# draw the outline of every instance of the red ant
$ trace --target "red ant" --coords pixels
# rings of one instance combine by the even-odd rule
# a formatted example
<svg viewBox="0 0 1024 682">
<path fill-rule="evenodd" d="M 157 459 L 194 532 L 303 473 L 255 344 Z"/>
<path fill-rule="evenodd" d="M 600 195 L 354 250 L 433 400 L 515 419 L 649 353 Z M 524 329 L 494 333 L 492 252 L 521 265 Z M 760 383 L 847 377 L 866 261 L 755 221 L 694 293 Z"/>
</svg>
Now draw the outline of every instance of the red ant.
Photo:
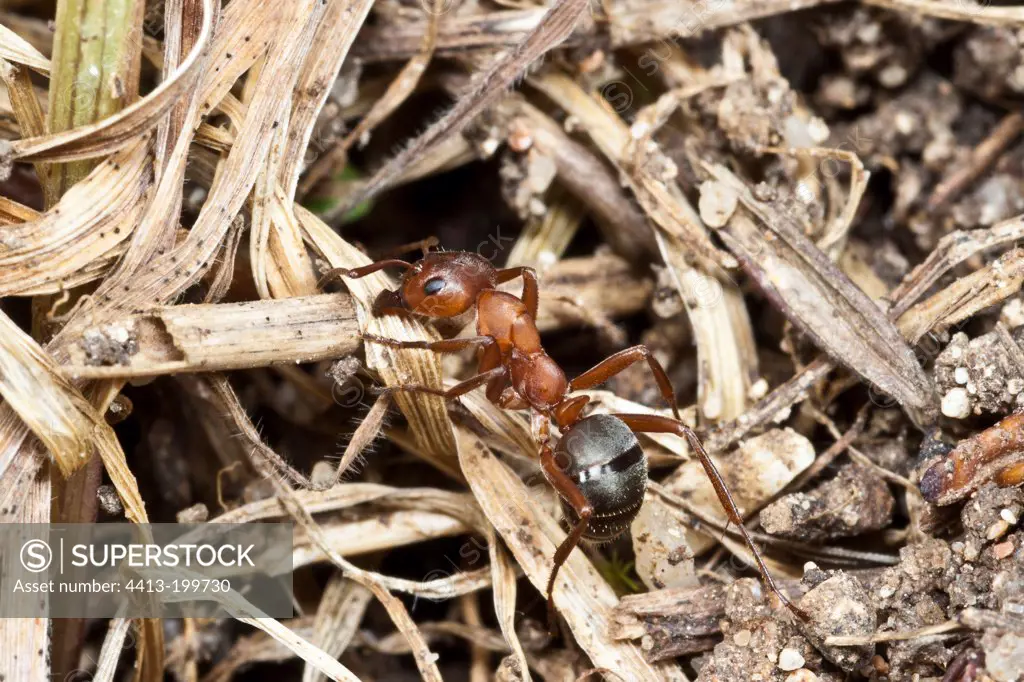
<svg viewBox="0 0 1024 682">
<path fill-rule="evenodd" d="M 535 321 L 538 308 L 538 283 L 535 271 L 527 266 L 496 270 L 488 260 L 471 252 L 426 252 L 415 264 L 391 258 L 357 268 L 331 270 L 323 280 L 337 277 L 360 278 L 392 266 L 404 270 L 398 290 L 381 292 L 372 308 L 375 315 L 409 314 L 431 318 L 451 318 L 477 308 L 477 336 L 433 342 L 405 341 L 365 335 L 364 340 L 398 348 L 425 349 L 440 353 L 454 353 L 470 348 L 480 349 L 478 374 L 446 390 L 418 385 L 402 385 L 388 389 L 433 394 L 452 400 L 484 385 L 488 399 L 503 409 L 531 409 L 533 429 L 540 443 L 540 462 L 544 475 L 561 497 L 563 511 L 573 528 L 557 550 L 546 593 L 550 615 L 554 613 L 552 592 L 557 573 L 579 541 L 610 541 L 625 532 L 641 507 L 648 479 L 647 459 L 634 433 L 671 433 L 685 438 L 706 472 L 731 523 L 735 524 L 756 561 L 763 582 L 798 618 L 807 618 L 778 588 L 746 530 L 728 488 L 693 429 L 681 422 L 675 394 L 666 372 L 646 346 L 640 345 L 617 352 L 571 381 L 542 347 Z M 675 418 L 644 414 L 581 415 L 590 398 L 571 393 L 595 387 L 642 359 L 647 362 L 664 399 L 670 404 Z M 497 290 L 497 285 L 521 278 L 524 286 L 520 297 Z M 563 435 L 552 447 L 549 429 L 552 421 Z"/>
</svg>

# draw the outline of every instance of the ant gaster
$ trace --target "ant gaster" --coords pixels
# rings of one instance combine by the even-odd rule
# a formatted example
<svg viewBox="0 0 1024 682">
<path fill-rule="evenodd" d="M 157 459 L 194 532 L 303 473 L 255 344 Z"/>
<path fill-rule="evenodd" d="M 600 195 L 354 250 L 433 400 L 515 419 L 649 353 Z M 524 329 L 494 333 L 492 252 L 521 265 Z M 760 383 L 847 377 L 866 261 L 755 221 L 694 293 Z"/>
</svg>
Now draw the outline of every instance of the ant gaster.
<svg viewBox="0 0 1024 682">
<path fill-rule="evenodd" d="M 478 374 L 446 390 L 417 385 L 396 386 L 389 389 L 439 395 L 451 400 L 485 385 L 487 399 L 504 409 L 531 410 L 533 430 L 540 444 L 540 463 L 545 477 L 556 490 L 572 530 L 557 549 L 547 588 L 549 615 L 554 613 L 552 592 L 557 573 L 579 541 L 609 541 L 625 532 L 641 507 L 647 484 L 648 462 L 634 433 L 670 433 L 685 438 L 701 463 L 731 523 L 735 524 L 755 559 L 763 581 L 797 617 L 807 618 L 778 588 L 747 532 L 725 483 L 694 431 L 681 421 L 673 387 L 663 367 L 645 346 L 639 345 L 617 352 L 569 382 L 558 364 L 543 349 L 537 327 L 538 283 L 535 271 L 528 267 L 497 269 L 486 259 L 471 252 L 427 252 L 415 264 L 389 258 L 359 268 L 331 270 L 324 279 L 336 277 L 360 278 L 388 267 L 404 269 L 399 289 L 380 293 L 373 307 L 374 315 L 409 314 L 431 318 L 452 318 L 476 308 L 478 336 L 429 342 L 403 341 L 364 334 L 364 340 L 398 348 L 426 349 L 440 353 L 453 353 L 474 347 L 480 351 Z M 573 392 L 596 387 L 640 360 L 646 361 L 665 400 L 671 405 L 675 419 L 646 414 L 581 415 L 590 398 Z M 520 298 L 497 289 L 497 285 L 521 278 L 524 284 Z M 562 436 L 552 445 L 550 431 L 553 422 Z"/>
</svg>

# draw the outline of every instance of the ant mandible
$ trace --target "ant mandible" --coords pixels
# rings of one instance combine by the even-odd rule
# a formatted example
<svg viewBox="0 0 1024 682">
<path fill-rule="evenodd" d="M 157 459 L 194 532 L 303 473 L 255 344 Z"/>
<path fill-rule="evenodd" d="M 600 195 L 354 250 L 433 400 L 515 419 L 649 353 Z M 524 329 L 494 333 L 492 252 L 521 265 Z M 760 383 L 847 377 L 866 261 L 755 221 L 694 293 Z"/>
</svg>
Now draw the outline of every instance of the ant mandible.
<svg viewBox="0 0 1024 682">
<path fill-rule="evenodd" d="M 556 552 L 546 592 L 549 616 L 554 616 L 553 589 L 558 571 L 581 540 L 610 541 L 625 532 L 641 507 L 647 484 L 649 466 L 635 433 L 669 433 L 685 438 L 701 463 L 730 522 L 736 526 L 755 559 L 763 582 L 798 618 L 807 618 L 779 589 L 748 534 L 730 492 L 695 432 L 681 421 L 674 390 L 663 367 L 646 346 L 639 345 L 617 352 L 570 381 L 556 362 L 544 351 L 536 324 L 538 305 L 538 281 L 534 269 L 527 267 L 496 269 L 486 258 L 470 252 L 428 252 L 424 246 L 424 257 L 415 263 L 389 258 L 355 269 L 336 269 L 327 273 L 322 281 L 337 277 L 360 278 L 390 267 L 403 268 L 399 289 L 382 291 L 372 307 L 375 315 L 401 314 L 435 318 L 452 318 L 477 308 L 477 336 L 432 342 L 395 340 L 366 334 L 364 340 L 392 347 L 454 353 L 475 347 L 480 351 L 478 374 L 446 390 L 420 385 L 400 385 L 387 390 L 429 393 L 451 400 L 485 385 L 487 398 L 502 409 L 531 410 L 531 422 L 540 446 L 540 463 L 545 477 L 558 493 L 571 530 Z M 640 360 L 646 360 L 663 397 L 672 408 L 674 419 L 650 414 L 605 414 L 581 416 L 590 398 L 573 392 L 596 387 Z M 521 278 L 524 286 L 520 297 L 497 290 L 498 285 Z M 552 447 L 549 424 L 555 423 L 562 435 Z"/>
</svg>

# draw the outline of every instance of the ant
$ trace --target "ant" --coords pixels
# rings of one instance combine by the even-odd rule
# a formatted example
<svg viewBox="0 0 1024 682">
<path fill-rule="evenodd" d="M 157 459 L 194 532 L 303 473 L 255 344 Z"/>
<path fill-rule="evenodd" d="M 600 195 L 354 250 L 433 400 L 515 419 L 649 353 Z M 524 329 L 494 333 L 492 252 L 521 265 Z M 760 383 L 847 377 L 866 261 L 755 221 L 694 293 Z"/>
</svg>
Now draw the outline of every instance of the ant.
<svg viewBox="0 0 1024 682">
<path fill-rule="evenodd" d="M 473 347 L 479 350 L 478 374 L 445 390 L 419 385 L 400 385 L 387 390 L 430 393 L 451 400 L 485 385 L 487 399 L 503 409 L 531 411 L 531 424 L 540 446 L 540 463 L 544 475 L 557 492 L 571 531 L 556 552 L 546 591 L 549 616 L 554 621 L 553 587 L 559 570 L 580 541 L 607 542 L 625 533 L 642 505 L 648 478 L 648 463 L 635 433 L 669 433 L 685 438 L 702 465 L 731 523 L 735 524 L 756 561 L 763 583 L 801 620 L 808 617 L 781 593 L 747 532 L 729 490 L 695 432 L 681 421 L 674 390 L 664 368 L 644 344 L 617 352 L 570 381 L 557 363 L 543 349 L 535 322 L 538 309 L 538 282 L 536 272 L 528 267 L 497 269 L 486 259 L 472 252 L 430 252 L 425 245 L 423 258 L 414 263 L 390 258 L 357 268 L 328 271 L 321 282 L 338 277 L 360 278 L 390 267 L 403 269 L 399 289 L 382 291 L 373 304 L 373 315 L 418 315 L 432 319 L 457 317 L 475 307 L 477 314 L 477 336 L 429 342 L 396 340 L 364 334 L 364 340 L 396 348 L 425 349 L 440 353 L 456 353 Z M 581 416 L 590 398 L 573 392 L 596 387 L 640 360 L 647 362 L 662 395 L 671 407 L 675 419 L 645 414 L 604 414 Z M 520 297 L 496 289 L 498 285 L 521 278 L 523 287 Z M 552 445 L 550 424 L 558 427 L 561 437 Z"/>
</svg>

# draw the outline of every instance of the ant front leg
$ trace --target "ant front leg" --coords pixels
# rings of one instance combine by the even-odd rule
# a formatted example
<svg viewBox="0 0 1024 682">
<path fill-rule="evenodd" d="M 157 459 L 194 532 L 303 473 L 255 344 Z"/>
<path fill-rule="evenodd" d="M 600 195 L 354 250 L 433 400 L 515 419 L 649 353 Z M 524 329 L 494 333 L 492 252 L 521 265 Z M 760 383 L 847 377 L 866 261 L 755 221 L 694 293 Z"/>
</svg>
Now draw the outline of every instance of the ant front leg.
<svg viewBox="0 0 1024 682">
<path fill-rule="evenodd" d="M 650 350 L 645 345 L 638 345 L 618 352 L 610 356 L 591 369 L 576 377 L 570 384 L 570 390 L 574 391 L 592 388 L 603 383 L 612 377 L 622 372 L 628 367 L 642 359 L 646 360 L 663 397 L 670 405 L 674 415 L 677 420 L 681 419 L 674 390 L 666 371 Z"/>
<path fill-rule="evenodd" d="M 548 609 L 549 631 L 555 633 L 556 615 L 553 598 L 553 589 L 557 574 L 581 539 L 586 531 L 593 512 L 593 508 L 575 482 L 559 467 L 550 444 L 544 443 L 541 450 L 540 461 L 545 476 L 558 493 L 572 508 L 578 517 L 578 521 L 556 551 L 553 562 L 553 567 L 548 582 L 546 592 Z"/>
<path fill-rule="evenodd" d="M 396 259 L 386 259 L 356 268 L 335 268 L 330 270 L 321 277 L 317 284 L 317 289 L 322 289 L 324 285 L 332 281 L 343 277 L 351 279 L 358 279 L 369 275 L 388 267 L 400 267 L 404 269 L 410 268 L 411 264 L 405 261 Z"/>
<path fill-rule="evenodd" d="M 736 525 L 747 547 L 751 551 L 763 582 L 795 616 L 805 621 L 809 620 L 807 614 L 792 603 L 777 586 L 757 548 L 750 537 L 726 483 L 717 469 L 696 433 L 687 425 L 679 421 L 656 415 L 632 414 L 615 414 L 614 416 L 622 420 L 632 431 L 642 433 L 670 433 L 685 438 L 704 469 L 730 522 Z"/>
<path fill-rule="evenodd" d="M 486 350 L 497 343 L 492 336 L 481 336 L 453 339 L 447 339 L 433 342 L 417 341 L 405 341 L 368 334 L 363 334 L 363 340 L 394 348 L 429 350 L 440 354 L 455 353 L 473 347 L 478 347 Z"/>
</svg>

